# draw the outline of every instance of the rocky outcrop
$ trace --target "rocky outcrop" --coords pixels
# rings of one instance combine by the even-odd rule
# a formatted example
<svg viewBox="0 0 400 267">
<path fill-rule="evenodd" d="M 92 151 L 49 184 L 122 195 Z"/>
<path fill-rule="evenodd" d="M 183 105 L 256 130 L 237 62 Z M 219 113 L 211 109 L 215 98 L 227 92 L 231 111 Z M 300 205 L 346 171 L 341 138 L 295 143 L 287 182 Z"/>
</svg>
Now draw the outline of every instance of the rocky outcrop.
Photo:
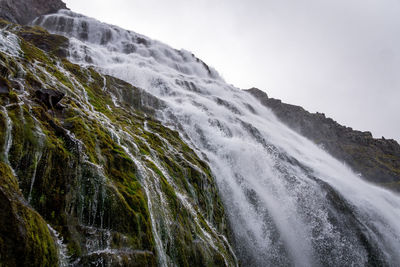
<svg viewBox="0 0 400 267">
<path fill-rule="evenodd" d="M 0 0 L 0 18 L 15 23 L 23 24 L 27 24 L 37 17 L 43 15 L 57 12 L 58 10 L 67 8 L 65 4 L 60 0 Z"/>
<path fill-rule="evenodd" d="M 383 184 L 395 189 L 400 189 L 400 145 L 394 140 L 382 138 L 378 139 L 373 138 L 370 132 L 363 132 L 354 130 L 350 127 L 342 126 L 332 119 L 327 117 L 322 113 L 310 113 L 301 107 L 284 103 L 277 99 L 269 98 L 266 93 L 256 88 L 246 90 L 259 100 L 264 105 L 270 108 L 280 120 L 296 131 L 314 142 L 339 160 L 342 160 L 355 171 L 361 174 L 366 179 L 372 182 Z"/>
</svg>

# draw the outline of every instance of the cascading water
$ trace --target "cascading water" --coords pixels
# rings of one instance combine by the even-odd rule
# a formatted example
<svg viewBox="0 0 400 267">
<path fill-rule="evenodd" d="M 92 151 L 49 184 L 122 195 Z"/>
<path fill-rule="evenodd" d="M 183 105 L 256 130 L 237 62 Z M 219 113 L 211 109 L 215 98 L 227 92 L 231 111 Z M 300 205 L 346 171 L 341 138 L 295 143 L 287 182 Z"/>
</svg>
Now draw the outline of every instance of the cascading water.
<svg viewBox="0 0 400 267">
<path fill-rule="evenodd" d="M 135 33 L 111 26 L 69 11 L 60 11 L 59 13 L 38 18 L 35 22 L 52 32 L 70 37 L 70 60 L 81 65 L 93 66 L 103 73 L 115 76 L 144 89 L 165 101 L 168 106 L 156 115 L 165 123 L 182 131 L 182 135 L 209 163 L 216 178 L 234 234 L 236 251 L 242 263 L 247 266 L 363 266 L 367 265 L 396 266 L 400 261 L 400 197 L 393 193 L 365 182 L 340 162 L 312 143 L 280 123 L 272 113 L 249 94 L 225 83 L 215 71 L 186 51 L 179 51 Z"/>
<path fill-rule="evenodd" d="M 11 33 L 5 29 L 0 29 L 0 51 L 10 56 L 15 57 L 19 57 L 20 51 L 18 37 L 14 34 Z M 9 152 L 11 147 L 12 141 L 12 122 L 8 114 L 7 107 L 1 106 L 1 112 L 2 112 L 6 122 L 5 128 L 6 130 L 5 135 L 5 139 L 3 151 L 4 155 L 3 154 L 4 160 L 9 166 Z"/>
<path fill-rule="evenodd" d="M 59 267 L 65 267 L 69 266 L 68 259 L 69 261 L 69 258 L 66 245 L 63 242 L 63 240 L 59 233 L 53 228 L 49 225 L 47 225 L 48 228 L 55 242 L 55 244 L 57 248 L 58 257 L 59 261 Z"/>
<path fill-rule="evenodd" d="M 38 165 L 42 156 L 43 152 L 42 150 L 38 150 L 40 151 L 36 151 L 34 155 L 34 167 L 32 176 L 31 181 L 28 198 L 28 203 L 30 203 L 32 198 L 32 193 L 34 185 L 36 178 L 37 171 Z M 42 149 L 43 143 L 45 142 L 44 138 L 45 136 L 43 132 L 40 127 L 41 126 L 36 126 L 38 145 L 39 149 Z"/>
<path fill-rule="evenodd" d="M 18 57 L 20 53 L 20 51 L 18 37 L 14 34 L 7 31 L 7 28 L 4 28 L 0 30 L 0 51 L 7 54 L 11 56 Z"/>
<path fill-rule="evenodd" d="M 2 106 L 1 109 L 3 116 L 5 116 L 6 125 L 5 131 L 6 129 L 5 136 L 3 152 L 4 161 L 8 164 L 9 164 L 9 152 L 11 147 L 12 141 L 12 132 L 11 134 L 12 128 L 12 122 L 8 115 L 8 112 L 6 108 Z"/>
</svg>

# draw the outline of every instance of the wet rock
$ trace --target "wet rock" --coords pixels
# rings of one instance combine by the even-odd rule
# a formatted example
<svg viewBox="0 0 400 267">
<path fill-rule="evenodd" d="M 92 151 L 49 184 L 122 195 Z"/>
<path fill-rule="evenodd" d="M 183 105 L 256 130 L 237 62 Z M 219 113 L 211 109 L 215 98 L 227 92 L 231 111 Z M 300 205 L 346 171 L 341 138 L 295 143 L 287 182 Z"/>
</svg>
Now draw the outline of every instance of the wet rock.
<svg viewBox="0 0 400 267">
<path fill-rule="evenodd" d="M 123 49 L 124 53 L 129 54 L 133 53 L 137 51 L 137 49 L 135 45 L 131 43 L 126 43 L 125 45 L 124 43 L 124 47 Z"/>
<path fill-rule="evenodd" d="M 58 104 L 61 101 L 65 94 L 61 92 L 55 90 L 45 89 L 40 89 L 35 92 L 36 97 L 44 104 L 50 109 L 55 108 L 62 108 L 62 106 Z"/>
<path fill-rule="evenodd" d="M 149 43 L 147 39 L 146 41 L 146 39 L 141 37 L 137 37 L 136 43 L 137 42 L 139 44 L 141 44 L 147 47 L 148 45 L 149 47 Z"/>
<path fill-rule="evenodd" d="M 67 8 L 65 4 L 60 0 L 0 0 L 0 18 L 7 20 L 14 23 L 23 24 L 27 24 L 37 17 L 43 15 L 52 13 L 56 13 L 58 10 Z"/>
<path fill-rule="evenodd" d="M 8 94 L 9 92 L 9 83 L 4 78 L 0 77 L 0 95 L 3 94 Z"/>
</svg>

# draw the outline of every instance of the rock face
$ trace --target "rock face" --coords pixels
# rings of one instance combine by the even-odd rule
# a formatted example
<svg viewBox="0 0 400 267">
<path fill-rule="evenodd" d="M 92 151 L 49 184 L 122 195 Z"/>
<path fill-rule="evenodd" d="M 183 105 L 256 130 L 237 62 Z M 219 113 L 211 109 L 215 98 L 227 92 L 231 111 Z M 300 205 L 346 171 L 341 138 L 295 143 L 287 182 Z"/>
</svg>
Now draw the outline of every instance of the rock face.
<svg viewBox="0 0 400 267">
<path fill-rule="evenodd" d="M 266 93 L 256 88 L 246 90 L 259 100 L 264 105 L 270 108 L 275 113 L 278 118 L 293 129 L 322 147 L 332 155 L 347 164 L 355 171 L 362 174 L 364 178 L 372 182 L 384 184 L 395 189 L 400 189 L 400 146 L 395 140 L 385 139 L 374 139 L 370 132 L 365 132 L 357 131 L 339 124 L 332 119 L 327 117 L 322 113 L 311 113 L 299 106 L 292 105 L 283 103 L 277 99 L 269 98 Z"/>
<path fill-rule="evenodd" d="M 183 141 L 178 133 L 164 126 L 154 118 L 155 109 L 163 109 L 165 104 L 157 98 L 123 81 L 71 63 L 58 51 L 64 51 L 69 42 L 66 38 L 50 34 L 42 28 L 17 25 L 0 20 L 0 41 L 7 38 L 8 43 L 0 47 L 0 266 L 214 266 L 235 265 L 235 257 L 229 245 L 229 231 L 223 206 L 209 166 Z"/>
<path fill-rule="evenodd" d="M 35 18 L 41 15 L 43 15 L 57 12 L 58 10 L 67 8 L 65 4 L 60 0 L 0 0 L 0 18 L 4 19 L 11 22 L 22 24 L 26 24 L 30 22 Z"/>
</svg>

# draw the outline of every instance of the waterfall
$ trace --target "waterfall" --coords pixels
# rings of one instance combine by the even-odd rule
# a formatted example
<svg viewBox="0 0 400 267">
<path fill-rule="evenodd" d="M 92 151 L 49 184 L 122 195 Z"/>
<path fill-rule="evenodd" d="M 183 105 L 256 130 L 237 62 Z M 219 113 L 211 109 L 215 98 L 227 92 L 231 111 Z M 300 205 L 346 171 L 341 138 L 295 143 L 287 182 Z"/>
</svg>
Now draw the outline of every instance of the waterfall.
<svg viewBox="0 0 400 267">
<path fill-rule="evenodd" d="M 43 26 L 51 32 L 64 35 L 70 38 L 70 61 L 86 66 L 93 66 L 102 73 L 114 76 L 141 88 L 166 102 L 167 108 L 157 112 L 158 119 L 180 131 L 182 136 L 210 165 L 217 182 L 232 227 L 236 251 L 241 261 L 247 266 L 359 266 L 372 265 L 397 266 L 400 260 L 400 197 L 394 193 L 366 182 L 347 167 L 305 138 L 296 133 L 280 122 L 269 109 L 263 106 L 251 95 L 228 84 L 211 68 L 187 51 L 173 49 L 166 45 L 130 31 L 102 23 L 64 9 L 58 13 L 38 18 L 34 23 Z"/>
</svg>

